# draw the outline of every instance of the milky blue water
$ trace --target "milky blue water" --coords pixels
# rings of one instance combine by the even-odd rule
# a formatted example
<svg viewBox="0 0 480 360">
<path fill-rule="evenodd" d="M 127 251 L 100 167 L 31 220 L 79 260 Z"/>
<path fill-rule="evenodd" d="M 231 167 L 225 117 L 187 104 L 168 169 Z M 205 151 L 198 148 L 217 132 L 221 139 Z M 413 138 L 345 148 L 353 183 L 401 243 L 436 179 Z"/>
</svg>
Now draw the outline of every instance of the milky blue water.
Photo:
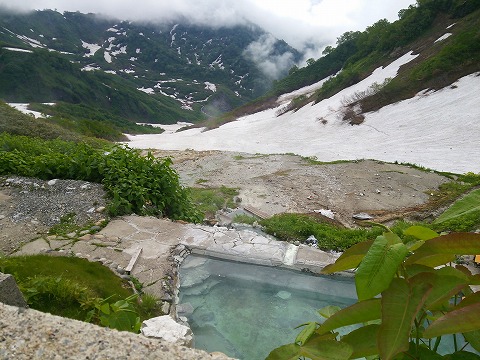
<svg viewBox="0 0 480 360">
<path fill-rule="evenodd" d="M 181 285 L 179 297 L 179 315 L 187 317 L 195 338 L 195 347 L 209 352 L 220 351 L 230 356 L 247 360 L 265 359 L 271 350 L 284 344 L 293 342 L 300 330 L 293 328 L 307 321 L 323 321 L 317 310 L 328 305 L 337 305 L 343 308 L 356 302 L 356 295 L 353 279 L 342 277 L 321 277 L 283 269 L 239 263 L 195 256 L 189 256 L 180 267 L 180 277 Z"/>
</svg>

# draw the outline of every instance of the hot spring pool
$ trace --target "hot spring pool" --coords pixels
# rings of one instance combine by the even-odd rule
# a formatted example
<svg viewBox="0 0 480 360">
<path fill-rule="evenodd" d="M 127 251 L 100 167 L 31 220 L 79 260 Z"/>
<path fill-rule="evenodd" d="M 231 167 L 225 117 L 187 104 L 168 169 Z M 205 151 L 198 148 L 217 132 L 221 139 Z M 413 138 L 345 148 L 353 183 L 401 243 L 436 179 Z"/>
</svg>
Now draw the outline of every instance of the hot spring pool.
<svg viewBox="0 0 480 360">
<path fill-rule="evenodd" d="M 183 262 L 179 273 L 181 282 L 178 311 L 179 315 L 187 318 L 195 337 L 195 348 L 203 349 L 209 352 L 219 351 L 236 358 L 248 360 L 264 359 L 275 347 L 294 341 L 299 330 L 293 328 L 307 321 L 319 321 L 323 318 L 315 312 L 326 305 L 337 305 L 343 308 L 355 302 L 356 296 L 353 278 L 339 277 L 321 277 L 284 269 L 227 261 L 191 255 Z"/>
</svg>

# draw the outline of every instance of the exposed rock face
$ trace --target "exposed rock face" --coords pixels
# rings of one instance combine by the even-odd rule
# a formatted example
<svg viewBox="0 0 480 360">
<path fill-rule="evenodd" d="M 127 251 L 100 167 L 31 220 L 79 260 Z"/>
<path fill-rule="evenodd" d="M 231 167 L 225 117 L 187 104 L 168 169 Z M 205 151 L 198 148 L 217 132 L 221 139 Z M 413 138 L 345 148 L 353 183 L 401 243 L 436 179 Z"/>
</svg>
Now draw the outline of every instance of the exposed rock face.
<svg viewBox="0 0 480 360">
<path fill-rule="evenodd" d="M 24 308 L 28 306 L 14 279 L 12 275 L 0 273 L 0 302 L 10 305 Z"/>
<path fill-rule="evenodd" d="M 179 359 L 188 360 L 225 360 L 232 359 L 221 353 L 209 354 L 205 351 L 193 349 L 173 344 L 157 339 L 147 338 L 141 335 L 104 328 L 91 324 L 39 312 L 35 310 L 18 308 L 0 303 L 0 359 L 6 359 L 27 360 L 32 359 L 86 359 L 94 360 L 98 359 L 107 360 L 142 360 L 146 359 L 165 360 Z"/>
<path fill-rule="evenodd" d="M 160 338 L 170 343 L 191 347 L 193 344 L 193 333 L 189 327 L 178 323 L 171 317 L 166 315 L 149 319 L 143 322 L 141 330 L 142 334 L 148 337 Z"/>
</svg>

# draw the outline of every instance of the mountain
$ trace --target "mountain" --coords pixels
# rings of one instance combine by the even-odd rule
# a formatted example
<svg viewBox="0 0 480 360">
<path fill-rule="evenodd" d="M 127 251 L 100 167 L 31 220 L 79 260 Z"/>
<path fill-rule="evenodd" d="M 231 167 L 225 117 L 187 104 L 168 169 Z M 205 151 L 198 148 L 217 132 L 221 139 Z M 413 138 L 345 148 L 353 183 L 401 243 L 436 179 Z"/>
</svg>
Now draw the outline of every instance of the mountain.
<svg viewBox="0 0 480 360">
<path fill-rule="evenodd" d="M 237 109 L 221 119 L 227 123 L 207 131 L 203 128 L 188 129 L 174 134 L 131 136 L 130 146 L 139 148 L 182 149 L 240 151 L 256 154 L 293 153 L 324 161 L 367 159 L 416 164 L 437 170 L 458 173 L 480 171 L 480 146 L 478 140 L 480 134 L 480 0 L 423 0 L 401 12 L 399 20 L 392 23 L 382 19 L 362 32 L 348 32 L 339 37 L 336 47 L 327 48 L 323 57 L 300 69 L 293 68 L 288 76 L 276 82 L 273 90 L 260 99 Z"/>
<path fill-rule="evenodd" d="M 97 121 L 109 121 L 122 129 L 132 122 L 175 123 L 179 121 L 196 121 L 228 111 L 265 93 L 274 79 L 286 74 L 289 68 L 301 58 L 301 54 L 283 41 L 277 39 L 253 24 L 240 25 L 229 28 L 207 28 L 186 23 L 139 23 L 102 18 L 98 15 L 46 10 L 20 14 L 0 10 L 0 98 L 7 102 L 37 103 L 35 107 L 45 113 L 65 117 L 84 117 Z M 262 71 L 262 62 L 270 61 L 275 65 L 275 59 L 281 59 L 283 67 L 276 67 L 276 73 Z M 48 106 L 40 103 L 59 103 L 63 106 Z M 261 48 L 261 54 L 251 50 Z"/>
</svg>

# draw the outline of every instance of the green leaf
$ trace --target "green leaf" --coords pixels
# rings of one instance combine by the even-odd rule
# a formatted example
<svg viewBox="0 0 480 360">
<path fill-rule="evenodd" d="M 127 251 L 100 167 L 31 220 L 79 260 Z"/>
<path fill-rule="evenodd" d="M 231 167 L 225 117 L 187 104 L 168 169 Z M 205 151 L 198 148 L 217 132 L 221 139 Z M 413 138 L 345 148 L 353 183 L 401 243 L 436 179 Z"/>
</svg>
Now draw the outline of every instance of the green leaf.
<svg viewBox="0 0 480 360">
<path fill-rule="evenodd" d="M 353 349 L 352 358 L 360 358 L 373 355 L 380 353 L 379 352 L 377 344 L 377 337 L 379 329 L 379 325 L 367 325 L 353 331 L 346 335 L 341 338 L 341 341 L 346 343 L 350 345 Z"/>
<path fill-rule="evenodd" d="M 480 254 L 480 234 L 468 233 L 452 233 L 450 234 L 444 235 L 425 242 L 406 262 L 408 264 L 426 264 L 425 262 L 428 258 L 440 255 L 473 255 Z M 441 265 L 448 262 L 439 263 L 436 260 L 435 266 Z"/>
<path fill-rule="evenodd" d="M 474 331 L 463 333 L 463 335 L 466 341 L 468 341 L 470 344 L 476 351 L 480 352 L 480 330 L 475 330 L 477 331 Z"/>
<path fill-rule="evenodd" d="M 377 340 L 379 345 L 380 355 L 380 359 L 385 360 L 391 359 L 398 353 L 408 350 L 409 346 L 409 338 L 414 321 L 417 314 L 423 305 L 431 289 L 431 285 L 427 284 L 414 284 L 410 287 L 405 279 L 395 278 L 391 283 L 390 287 L 382 293 L 382 323 L 379 331 Z"/>
<path fill-rule="evenodd" d="M 296 344 L 301 345 L 305 344 L 315 332 L 315 331 L 317 327 L 317 323 L 315 322 L 309 322 L 296 337 L 295 342 Z"/>
<path fill-rule="evenodd" d="M 381 299 L 375 298 L 359 302 L 341 310 L 329 317 L 316 331 L 320 334 L 324 334 L 330 331 L 344 326 L 367 322 L 372 320 L 381 319 Z"/>
<path fill-rule="evenodd" d="M 309 342 L 300 348 L 300 355 L 307 357 L 313 360 L 342 360 L 349 359 L 353 351 L 350 345 L 333 340 L 326 340 L 319 338 Z"/>
<path fill-rule="evenodd" d="M 432 230 L 428 228 L 420 226 L 411 226 L 404 231 L 404 234 L 412 236 L 420 240 L 429 240 L 435 238 L 439 236 L 439 234 Z"/>
<path fill-rule="evenodd" d="M 338 306 L 330 305 L 328 306 L 322 308 L 317 311 L 322 317 L 326 318 L 328 318 L 330 317 L 342 309 Z"/>
<path fill-rule="evenodd" d="M 423 335 L 426 338 L 431 338 L 441 336 L 446 334 L 463 333 L 480 330 L 480 301 L 472 304 L 464 306 L 460 306 L 449 312 L 432 323 L 425 331 Z"/>
<path fill-rule="evenodd" d="M 271 353 L 267 356 L 266 360 L 298 360 L 301 355 L 300 352 L 300 346 L 296 344 L 288 344 L 277 348 L 270 352 Z"/>
<path fill-rule="evenodd" d="M 105 303 L 101 305 L 100 310 L 103 313 L 108 315 L 109 313 L 110 315 L 110 305 L 109 303 Z"/>
<path fill-rule="evenodd" d="M 320 272 L 326 274 L 330 274 L 336 272 L 343 271 L 351 269 L 358 267 L 358 266 L 373 243 L 373 241 L 364 241 L 354 245 L 348 249 L 337 259 L 335 263 L 327 266 Z"/>
<path fill-rule="evenodd" d="M 465 351 L 459 351 L 452 354 L 446 355 L 444 358 L 447 360 L 478 360 L 480 359 L 480 355 Z"/>
<path fill-rule="evenodd" d="M 408 252 L 407 247 L 402 243 L 398 243 L 393 245 L 389 245 L 389 240 L 384 236 L 378 236 L 372 245 L 370 249 L 362 261 L 355 276 L 356 289 L 359 300 L 363 300 L 371 298 L 377 295 L 387 289 L 396 273 L 399 266 L 402 263 Z"/>
<path fill-rule="evenodd" d="M 460 271 L 450 267 L 446 267 L 430 272 L 419 273 L 411 279 L 411 282 L 416 284 L 427 283 L 432 285 L 432 289 L 425 303 L 427 309 L 432 310 L 441 310 L 444 308 L 444 304 L 448 302 L 452 296 L 456 294 L 466 286 L 468 285 L 469 281 L 468 277 Z"/>
</svg>

